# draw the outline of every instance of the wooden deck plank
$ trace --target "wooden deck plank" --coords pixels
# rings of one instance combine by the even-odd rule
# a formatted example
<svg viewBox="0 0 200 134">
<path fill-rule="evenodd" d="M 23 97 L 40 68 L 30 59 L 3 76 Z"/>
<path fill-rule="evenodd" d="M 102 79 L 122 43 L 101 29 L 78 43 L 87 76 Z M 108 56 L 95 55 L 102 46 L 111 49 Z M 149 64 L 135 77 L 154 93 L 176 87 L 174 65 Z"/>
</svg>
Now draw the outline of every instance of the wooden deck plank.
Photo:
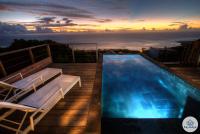
<svg viewBox="0 0 200 134">
<path fill-rule="evenodd" d="M 44 126 L 40 127 L 39 125 L 38 129 L 41 130 L 36 134 L 50 134 L 48 133 L 52 134 L 50 133 L 55 134 L 85 134 L 84 129 L 85 131 L 85 127 L 75 127 L 73 126 L 69 127 L 51 126 L 51 128 L 50 130 L 48 126 Z M 31 134 L 33 134 L 32 131 Z"/>
</svg>

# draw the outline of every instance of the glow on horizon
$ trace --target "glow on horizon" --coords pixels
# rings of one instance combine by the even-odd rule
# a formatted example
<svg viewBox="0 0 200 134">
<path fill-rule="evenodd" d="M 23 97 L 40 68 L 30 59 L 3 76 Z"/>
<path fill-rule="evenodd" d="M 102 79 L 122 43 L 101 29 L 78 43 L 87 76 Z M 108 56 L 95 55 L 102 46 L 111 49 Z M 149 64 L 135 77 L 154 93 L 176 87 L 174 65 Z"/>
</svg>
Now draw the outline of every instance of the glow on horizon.
<svg viewBox="0 0 200 134">
<path fill-rule="evenodd" d="M 91 25 L 86 25 L 66 26 L 50 27 L 46 27 L 51 29 L 55 32 L 77 32 L 92 31 L 96 32 L 107 31 L 114 31 L 112 32 L 119 31 L 141 31 L 148 30 L 146 31 L 158 30 L 177 30 L 179 29 L 179 25 L 169 26 L 171 23 L 168 21 L 163 20 L 157 21 L 156 21 L 150 20 L 152 21 L 136 22 L 118 22 L 114 22 L 102 24 L 92 23 L 88 23 Z M 199 29 L 200 27 L 200 21 L 190 21 L 192 22 L 188 23 L 188 27 L 191 28 Z M 35 24 L 31 25 L 29 25 L 25 27 L 29 30 L 34 30 L 35 28 Z"/>
</svg>

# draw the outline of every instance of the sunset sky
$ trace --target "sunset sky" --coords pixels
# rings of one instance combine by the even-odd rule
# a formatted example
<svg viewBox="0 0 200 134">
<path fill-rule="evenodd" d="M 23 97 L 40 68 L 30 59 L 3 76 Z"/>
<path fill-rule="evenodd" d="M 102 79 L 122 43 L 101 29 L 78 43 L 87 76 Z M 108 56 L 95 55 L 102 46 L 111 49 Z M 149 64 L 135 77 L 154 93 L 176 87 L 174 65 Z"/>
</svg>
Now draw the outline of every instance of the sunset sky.
<svg viewBox="0 0 200 134">
<path fill-rule="evenodd" d="M 63 32 L 119 32 L 123 31 L 127 32 L 136 31 L 164 30 L 200 30 L 200 0 L 0 0 L 0 30 L 4 30 L 6 32 L 13 28 L 8 29 L 13 26 L 15 30 L 19 29 L 22 31 L 26 31 Z"/>
</svg>

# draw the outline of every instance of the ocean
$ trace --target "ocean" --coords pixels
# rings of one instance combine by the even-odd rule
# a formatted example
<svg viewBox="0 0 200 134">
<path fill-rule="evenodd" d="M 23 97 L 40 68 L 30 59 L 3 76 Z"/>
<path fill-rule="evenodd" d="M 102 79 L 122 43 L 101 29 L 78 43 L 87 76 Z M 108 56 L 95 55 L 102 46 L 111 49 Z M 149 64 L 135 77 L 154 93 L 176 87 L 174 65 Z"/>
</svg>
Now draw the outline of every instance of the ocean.
<svg viewBox="0 0 200 134">
<path fill-rule="evenodd" d="M 146 32 L 124 33 L 54 33 L 22 34 L 18 34 L 0 35 L 0 47 L 6 47 L 10 46 L 14 39 L 23 39 L 28 40 L 32 39 L 41 40 L 53 40 L 58 42 L 67 44 L 72 43 L 96 43 L 98 44 L 97 48 L 104 49 L 125 49 L 138 50 L 142 48 L 156 47 L 157 48 L 176 46 L 180 44 L 176 41 L 180 41 L 195 40 L 200 38 L 200 31 L 198 32 L 190 32 L 192 31 L 188 32 L 184 31 L 186 32 Z M 72 47 L 79 49 L 95 49 L 96 47 L 94 44 L 85 44 L 83 45 L 75 45 Z"/>
</svg>

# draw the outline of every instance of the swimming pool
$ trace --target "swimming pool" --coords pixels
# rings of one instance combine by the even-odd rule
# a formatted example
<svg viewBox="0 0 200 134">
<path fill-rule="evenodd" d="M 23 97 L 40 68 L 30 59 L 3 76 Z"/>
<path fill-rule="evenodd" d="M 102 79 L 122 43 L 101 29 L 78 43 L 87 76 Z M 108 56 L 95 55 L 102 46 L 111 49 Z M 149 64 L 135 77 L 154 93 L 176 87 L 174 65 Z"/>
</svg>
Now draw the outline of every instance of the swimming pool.
<svg viewBox="0 0 200 134">
<path fill-rule="evenodd" d="M 148 60 L 142 56 L 137 54 L 131 55 L 103 55 L 103 60 L 102 83 L 102 117 L 109 118 L 182 118 L 183 113 L 188 97 L 190 97 L 200 102 L 200 94 L 199 90 L 193 87 L 178 77 L 155 64 Z"/>
</svg>

